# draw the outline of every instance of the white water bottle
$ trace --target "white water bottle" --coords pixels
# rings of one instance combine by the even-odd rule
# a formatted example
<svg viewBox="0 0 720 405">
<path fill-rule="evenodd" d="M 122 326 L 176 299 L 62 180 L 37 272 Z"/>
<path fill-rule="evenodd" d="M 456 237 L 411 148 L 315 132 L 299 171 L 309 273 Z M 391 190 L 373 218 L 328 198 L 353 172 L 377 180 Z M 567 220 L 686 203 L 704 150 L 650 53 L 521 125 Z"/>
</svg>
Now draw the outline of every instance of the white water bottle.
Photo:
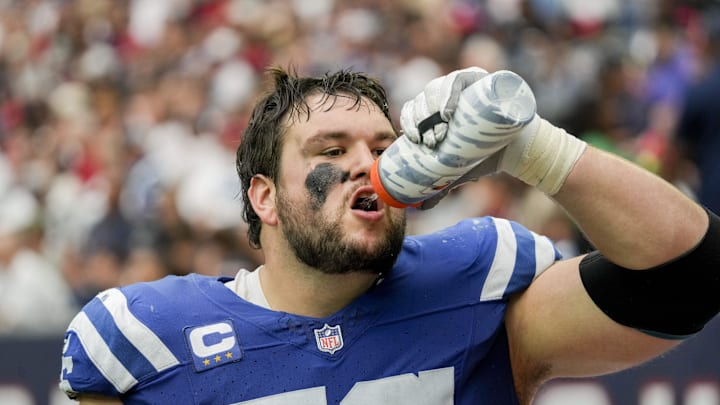
<svg viewBox="0 0 720 405">
<path fill-rule="evenodd" d="M 386 204 L 396 207 L 415 207 L 442 190 L 485 159 L 508 144 L 518 132 L 534 118 L 536 113 L 536 103 L 531 89 L 521 77 L 511 71 L 498 71 L 485 76 L 462 91 L 457 108 L 448 124 L 448 131 L 445 139 L 432 149 L 421 143 L 415 144 L 403 135 L 390 145 L 376 161 L 371 170 L 371 180 L 376 193 Z"/>
</svg>

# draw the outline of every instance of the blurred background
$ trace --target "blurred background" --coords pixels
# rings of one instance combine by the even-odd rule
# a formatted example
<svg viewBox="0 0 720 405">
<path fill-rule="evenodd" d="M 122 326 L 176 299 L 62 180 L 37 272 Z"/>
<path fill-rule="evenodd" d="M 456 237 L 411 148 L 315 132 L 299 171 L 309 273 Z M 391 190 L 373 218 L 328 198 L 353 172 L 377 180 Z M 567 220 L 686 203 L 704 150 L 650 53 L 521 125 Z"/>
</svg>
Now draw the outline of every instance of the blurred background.
<svg viewBox="0 0 720 405">
<path fill-rule="evenodd" d="M 78 309 L 102 289 L 176 274 L 234 275 L 240 267 L 251 269 L 262 262 L 262 253 L 247 246 L 234 158 L 252 103 L 263 87 L 263 70 L 270 65 L 293 66 L 306 75 L 350 67 L 379 77 L 388 89 L 393 115 L 432 78 L 473 64 L 491 71 L 510 68 L 525 77 L 535 92 L 540 115 L 590 143 L 636 162 L 670 181 L 692 197 L 720 213 L 720 89 L 720 2 L 708 1 L 630 0 L 106 0 L 0 0 L 0 404 L 64 404 L 63 396 L 57 389 L 63 331 Z M 556 382 L 538 397 L 537 404 L 720 405 L 720 329 L 715 321 L 704 334 L 670 355 L 647 366 L 609 378 Z M 468 216 L 495 215 L 517 220 L 555 240 L 565 255 L 579 254 L 591 248 L 561 211 L 542 194 L 500 174 L 456 189 L 433 210 L 409 212 L 409 232 L 427 233 Z"/>
</svg>

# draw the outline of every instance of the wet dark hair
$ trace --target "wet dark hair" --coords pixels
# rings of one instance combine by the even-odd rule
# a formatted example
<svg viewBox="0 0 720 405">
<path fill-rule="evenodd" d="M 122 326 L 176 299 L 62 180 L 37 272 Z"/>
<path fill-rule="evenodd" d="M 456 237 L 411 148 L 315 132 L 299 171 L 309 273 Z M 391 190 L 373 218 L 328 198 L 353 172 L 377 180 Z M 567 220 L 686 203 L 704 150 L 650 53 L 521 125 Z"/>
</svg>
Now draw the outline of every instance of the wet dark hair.
<svg viewBox="0 0 720 405">
<path fill-rule="evenodd" d="M 299 119 L 303 116 L 309 118 L 311 110 L 307 102 L 308 97 L 315 94 L 324 94 L 323 103 L 328 102 L 330 109 L 338 96 L 347 97 L 354 100 L 354 107 L 359 107 L 364 97 L 377 105 L 392 124 L 389 111 L 386 91 L 377 79 L 365 74 L 344 69 L 333 73 L 327 73 L 318 77 L 301 77 L 293 70 L 288 71 L 279 67 L 270 67 L 265 74 L 274 82 L 274 86 L 258 101 L 253 110 L 248 126 L 244 132 L 236 156 L 236 168 L 242 186 L 243 216 L 249 226 L 248 233 L 250 243 L 254 247 L 261 247 L 260 238 L 261 222 L 251 204 L 247 193 L 252 179 L 255 175 L 261 174 L 276 182 L 280 167 L 280 159 L 284 136 L 293 119 Z"/>
</svg>

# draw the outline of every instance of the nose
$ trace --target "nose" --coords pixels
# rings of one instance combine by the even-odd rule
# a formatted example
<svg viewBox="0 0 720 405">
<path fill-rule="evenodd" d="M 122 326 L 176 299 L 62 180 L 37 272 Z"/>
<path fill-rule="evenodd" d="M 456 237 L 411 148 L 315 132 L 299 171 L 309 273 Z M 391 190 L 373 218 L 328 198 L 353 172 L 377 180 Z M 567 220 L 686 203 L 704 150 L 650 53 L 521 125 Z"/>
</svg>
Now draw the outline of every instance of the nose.
<svg viewBox="0 0 720 405">
<path fill-rule="evenodd" d="M 357 147 L 353 154 L 352 165 L 350 169 L 350 178 L 354 180 L 365 177 L 369 178 L 369 174 L 374 161 L 376 157 L 367 145 L 363 145 Z"/>
</svg>

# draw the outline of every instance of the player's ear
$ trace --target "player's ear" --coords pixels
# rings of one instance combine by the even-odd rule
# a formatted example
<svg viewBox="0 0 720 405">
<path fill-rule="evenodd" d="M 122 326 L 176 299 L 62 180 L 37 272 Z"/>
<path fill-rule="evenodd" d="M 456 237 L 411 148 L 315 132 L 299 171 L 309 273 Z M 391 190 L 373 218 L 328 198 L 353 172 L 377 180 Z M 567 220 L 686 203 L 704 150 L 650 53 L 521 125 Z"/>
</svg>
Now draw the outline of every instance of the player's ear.
<svg viewBox="0 0 720 405">
<path fill-rule="evenodd" d="M 252 177 L 248 191 L 249 200 L 255 212 L 263 223 L 273 226 L 277 224 L 276 196 L 276 190 L 275 183 L 266 176 L 258 174 Z"/>
</svg>

